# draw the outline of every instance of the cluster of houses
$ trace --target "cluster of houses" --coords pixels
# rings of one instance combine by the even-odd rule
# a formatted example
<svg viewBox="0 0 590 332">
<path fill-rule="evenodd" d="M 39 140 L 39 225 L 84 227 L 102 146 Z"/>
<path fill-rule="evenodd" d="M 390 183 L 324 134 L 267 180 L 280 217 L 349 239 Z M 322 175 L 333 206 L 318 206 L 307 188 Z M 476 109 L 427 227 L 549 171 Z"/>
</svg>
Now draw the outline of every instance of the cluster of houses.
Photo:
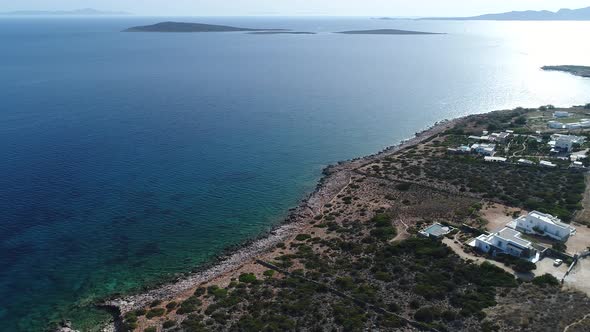
<svg viewBox="0 0 590 332">
<path fill-rule="evenodd" d="M 447 149 L 449 153 L 456 154 L 476 154 L 484 157 L 484 162 L 497 163 L 505 163 L 509 160 L 503 157 L 495 156 L 497 148 L 497 143 L 506 143 L 508 139 L 514 135 L 513 131 L 507 130 L 503 132 L 490 134 L 485 130 L 482 136 L 477 136 L 473 135 L 468 137 L 468 139 L 486 143 L 478 143 L 451 148 Z M 568 155 L 572 162 L 569 168 L 576 169 L 585 169 L 584 163 L 579 160 L 587 157 L 585 152 L 573 153 L 575 145 L 580 145 L 586 143 L 586 137 L 572 135 L 554 134 L 548 143 L 552 157 L 559 159 L 568 160 Z M 559 166 L 551 161 L 541 160 L 537 163 L 527 159 L 519 159 L 516 163 L 517 165 L 530 166 L 536 165 L 548 168 L 555 168 Z M 541 137 L 529 136 L 530 137 L 541 141 Z"/>
<path fill-rule="evenodd" d="M 550 129 L 568 129 L 572 130 L 579 129 L 590 128 L 590 119 L 582 119 L 577 122 L 567 123 L 563 123 L 559 121 L 553 120 L 548 122 L 547 124 Z M 572 116 L 572 114 L 568 112 L 564 111 L 555 111 L 553 117 L 557 119 L 568 118 Z"/>
<path fill-rule="evenodd" d="M 470 139 L 481 141 L 495 142 L 502 143 L 506 143 L 508 139 L 512 137 L 514 135 L 514 131 L 510 130 L 508 130 L 498 133 L 491 133 L 490 135 L 488 131 L 483 131 L 483 135 L 481 136 L 474 136 L 476 135 L 469 136 L 469 140 Z"/>
<path fill-rule="evenodd" d="M 488 234 L 480 235 L 469 244 L 481 251 L 492 255 L 503 254 L 507 254 L 521 258 L 536 263 L 540 257 L 538 250 L 534 247 L 532 242 L 523 238 L 523 234 L 533 234 L 547 237 L 560 242 L 565 242 L 576 233 L 576 229 L 551 215 L 542 213 L 537 211 L 534 211 L 525 216 L 522 216 L 514 220 L 498 231 Z"/>
</svg>

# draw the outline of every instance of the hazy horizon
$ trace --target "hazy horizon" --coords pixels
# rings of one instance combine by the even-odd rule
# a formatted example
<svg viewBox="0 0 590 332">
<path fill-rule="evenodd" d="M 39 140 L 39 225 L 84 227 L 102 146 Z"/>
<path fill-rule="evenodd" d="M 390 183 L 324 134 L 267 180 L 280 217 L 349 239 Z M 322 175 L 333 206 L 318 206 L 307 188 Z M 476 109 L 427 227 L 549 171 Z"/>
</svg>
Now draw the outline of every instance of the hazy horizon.
<svg viewBox="0 0 590 332">
<path fill-rule="evenodd" d="M 159 0 L 53 0 L 49 6 L 46 0 L 23 0 L 16 3 L 0 4 L 0 12 L 25 11 L 29 10 L 50 11 L 67 11 L 85 8 L 91 8 L 103 11 L 121 11 L 128 12 L 138 15 L 161 16 L 302 16 L 386 16 L 403 17 L 438 16 L 467 16 L 521 10 L 549 10 L 554 11 L 564 8 L 575 9 L 590 6 L 590 2 L 579 0 L 565 0 L 561 1 L 549 0 L 484 0 L 475 2 L 471 0 L 452 0 L 443 2 L 434 0 L 417 0 L 410 4 L 400 0 L 376 0 L 354 1 L 318 0 L 311 5 L 306 1 L 299 0 L 283 1 L 279 2 L 270 0 L 245 0 L 237 4 L 233 3 L 229 5 L 223 1 L 205 0 L 197 2 L 189 0 L 171 0 L 167 1 Z"/>
</svg>

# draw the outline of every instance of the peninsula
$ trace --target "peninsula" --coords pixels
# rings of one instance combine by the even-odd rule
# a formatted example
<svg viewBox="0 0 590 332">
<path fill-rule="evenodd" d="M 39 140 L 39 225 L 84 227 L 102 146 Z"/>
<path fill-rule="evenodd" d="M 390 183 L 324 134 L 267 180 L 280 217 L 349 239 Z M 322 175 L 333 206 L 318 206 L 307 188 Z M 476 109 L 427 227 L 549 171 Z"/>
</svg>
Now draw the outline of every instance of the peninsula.
<svg viewBox="0 0 590 332">
<path fill-rule="evenodd" d="M 559 65 L 561 66 L 546 66 L 542 67 L 543 70 L 550 71 L 558 71 L 570 73 L 570 74 L 582 77 L 590 78 L 590 67 L 588 66 L 565 65 Z"/>
<path fill-rule="evenodd" d="M 327 167 L 317 189 L 295 209 L 280 227 L 224 257 L 213 267 L 144 293 L 102 302 L 117 313 L 117 323 L 121 331 L 159 331 L 171 329 L 182 331 L 332 331 L 396 330 L 413 331 L 489 331 L 542 330 L 561 331 L 575 325 L 583 330 L 589 326 L 587 311 L 590 302 L 587 278 L 590 268 L 587 247 L 590 242 L 589 218 L 590 196 L 586 191 L 585 172 L 590 163 L 582 157 L 589 149 L 585 137 L 568 135 L 568 130 L 547 128 L 547 122 L 566 113 L 573 119 L 584 117 L 590 105 L 563 109 L 547 106 L 531 109 L 520 108 L 477 115 L 441 122 L 398 145 L 376 154 Z M 571 231 L 556 240 L 549 237 L 552 231 L 536 232 L 537 226 L 526 236 L 511 228 L 521 220 L 540 215 L 547 217 L 534 223 L 551 223 Z M 498 247 L 495 256 L 478 247 L 482 242 L 506 238 L 511 245 L 504 251 Z M 567 150 L 555 145 L 574 141 L 578 142 Z M 583 161 L 571 164 L 565 156 L 570 154 Z"/>
<path fill-rule="evenodd" d="M 350 34 L 371 35 L 437 35 L 442 33 L 423 32 L 415 31 L 404 30 L 390 29 L 378 29 L 374 30 L 362 30 L 350 31 L 336 32 L 342 34 Z"/>
<path fill-rule="evenodd" d="M 531 10 L 525 11 L 516 11 L 493 14 L 487 14 L 469 17 L 432 17 L 422 18 L 419 20 L 480 20 L 503 21 L 585 21 L 590 20 L 590 7 L 578 9 L 561 9 L 557 12 L 547 11 L 535 11 Z"/>
<path fill-rule="evenodd" d="M 286 32 L 289 30 L 283 29 L 258 29 L 237 27 L 221 25 L 204 24 L 200 23 L 170 22 L 162 22 L 156 24 L 144 26 L 137 26 L 124 30 L 124 32 L 183 32 L 187 33 L 208 32 Z"/>
</svg>

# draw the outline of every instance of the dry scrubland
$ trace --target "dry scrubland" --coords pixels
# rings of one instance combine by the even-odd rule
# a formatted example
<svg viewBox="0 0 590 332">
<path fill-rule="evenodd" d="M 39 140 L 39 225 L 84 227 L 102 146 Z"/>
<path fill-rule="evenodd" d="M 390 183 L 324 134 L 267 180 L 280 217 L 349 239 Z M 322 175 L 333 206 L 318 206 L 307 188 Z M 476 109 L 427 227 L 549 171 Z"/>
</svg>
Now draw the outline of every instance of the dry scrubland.
<svg viewBox="0 0 590 332">
<path fill-rule="evenodd" d="M 542 277 L 524 283 L 501 268 L 488 263 L 476 264 L 461 258 L 442 242 L 415 237 L 421 227 L 435 221 L 458 226 L 465 223 L 484 229 L 487 223 L 480 212 L 484 205 L 501 204 L 518 208 L 535 208 L 558 214 L 565 220 L 573 219 L 576 211 L 582 208 L 580 201 L 585 188 L 583 174 L 560 169 L 491 164 L 471 156 L 447 155 L 446 149 L 462 140 L 463 136 L 472 132 L 479 134 L 489 125 L 523 132 L 529 129 L 518 119 L 534 111 L 519 109 L 470 117 L 440 125 L 401 150 L 389 150 L 377 155 L 341 164 L 328 169 L 324 184 L 329 186 L 332 177 L 339 177 L 338 188 L 316 208 L 294 217 L 300 225 L 295 233 L 256 258 L 245 260 L 242 265 L 209 281 L 174 294 L 167 294 L 140 308 L 128 305 L 119 328 L 126 331 L 356 331 L 375 329 L 386 331 L 436 330 L 441 331 L 559 331 L 570 325 L 569 331 L 587 330 L 589 325 L 583 318 L 589 311 L 590 300 L 583 293 L 561 290 L 555 279 Z"/>
</svg>

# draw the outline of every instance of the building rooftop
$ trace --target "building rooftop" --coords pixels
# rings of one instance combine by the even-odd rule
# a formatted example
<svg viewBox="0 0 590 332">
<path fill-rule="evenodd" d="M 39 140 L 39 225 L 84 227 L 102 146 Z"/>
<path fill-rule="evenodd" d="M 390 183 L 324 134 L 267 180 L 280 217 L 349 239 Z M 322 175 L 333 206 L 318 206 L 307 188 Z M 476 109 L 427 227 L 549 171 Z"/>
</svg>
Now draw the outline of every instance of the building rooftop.
<svg viewBox="0 0 590 332">
<path fill-rule="evenodd" d="M 520 237 L 521 233 L 512 229 L 508 228 L 504 228 L 498 232 L 496 234 L 507 241 L 510 241 L 518 244 L 524 247 L 531 247 L 532 243 L 528 241 L 521 238 Z"/>
<path fill-rule="evenodd" d="M 558 218 L 551 215 L 542 213 L 538 211 L 534 211 L 529 213 L 529 216 L 543 221 L 544 222 L 556 225 L 560 227 L 568 229 L 572 229 L 573 227 L 569 225 L 564 223 Z"/>
</svg>

